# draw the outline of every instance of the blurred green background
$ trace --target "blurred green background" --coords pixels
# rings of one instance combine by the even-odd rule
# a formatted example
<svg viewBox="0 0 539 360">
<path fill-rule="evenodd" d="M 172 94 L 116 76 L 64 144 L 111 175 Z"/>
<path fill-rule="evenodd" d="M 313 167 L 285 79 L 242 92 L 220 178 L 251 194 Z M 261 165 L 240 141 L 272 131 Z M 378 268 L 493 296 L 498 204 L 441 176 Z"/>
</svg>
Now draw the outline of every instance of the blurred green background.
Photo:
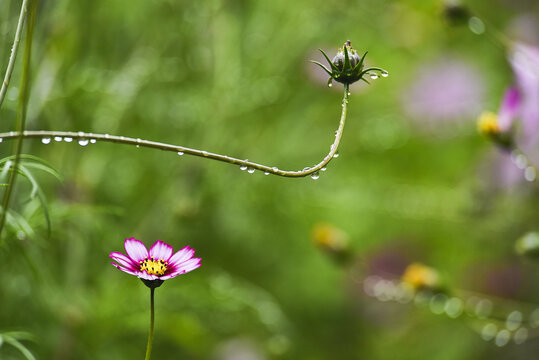
<svg viewBox="0 0 539 360">
<path fill-rule="evenodd" d="M 486 24 L 487 32 L 478 36 L 466 24 L 450 26 L 441 0 L 286 1 L 282 0 L 126 1 L 41 1 L 35 30 L 32 85 L 27 128 L 105 133 L 166 142 L 252 160 L 283 169 L 297 170 L 315 164 L 327 153 L 340 117 L 342 85 L 326 86 L 327 76 L 307 60 L 320 58 L 318 47 L 332 55 L 348 38 L 359 52 L 369 51 L 366 63 L 389 70 L 390 77 L 353 86 L 348 119 L 339 155 L 319 178 L 289 179 L 242 171 L 236 166 L 172 153 L 100 142 L 83 147 L 73 143 L 25 140 L 23 152 L 44 158 L 64 177 L 61 183 L 46 173 L 34 173 L 47 198 L 52 224 L 50 237 L 40 204 L 28 200 L 29 184 L 19 177 L 12 207 L 24 216 L 31 229 L 5 228 L 0 255 L 0 332 L 19 330 L 33 334 L 36 340 L 23 342 L 40 359 L 127 359 L 143 357 L 147 339 L 149 291 L 140 281 L 110 266 L 109 252 L 123 250 L 123 240 L 132 236 L 150 245 L 159 238 L 178 249 L 189 244 L 202 259 L 202 268 L 167 282 L 156 291 L 156 328 L 153 358 L 234 360 L 308 359 L 530 359 L 537 355 L 539 344 L 532 334 L 524 344 L 500 346 L 483 340 L 471 318 L 451 319 L 410 303 L 382 302 L 363 293 L 363 280 L 370 274 L 398 277 L 407 264 L 420 261 L 438 270 L 447 288 L 473 291 L 503 307 L 527 310 L 539 301 L 537 266 L 514 255 L 514 241 L 526 232 L 539 229 L 537 184 L 517 180 L 508 183 L 499 168 L 500 152 L 476 131 L 475 119 L 484 110 L 497 111 L 504 89 L 514 81 L 499 34 L 528 43 L 538 42 L 537 1 L 469 1 L 464 4 Z M 312 244 L 313 227 L 323 221 L 345 233 L 358 260 L 344 267 Z M 0 0 L 0 66 L 5 71 L 21 1 Z M 13 131 L 21 66 L 21 50 L 5 103 L 0 111 L 0 131 Z M 21 353 L 4 343 L 0 348 L 0 359 L 21 359 Z M 12 154 L 12 141 L 0 142 L 2 158 Z"/>
</svg>

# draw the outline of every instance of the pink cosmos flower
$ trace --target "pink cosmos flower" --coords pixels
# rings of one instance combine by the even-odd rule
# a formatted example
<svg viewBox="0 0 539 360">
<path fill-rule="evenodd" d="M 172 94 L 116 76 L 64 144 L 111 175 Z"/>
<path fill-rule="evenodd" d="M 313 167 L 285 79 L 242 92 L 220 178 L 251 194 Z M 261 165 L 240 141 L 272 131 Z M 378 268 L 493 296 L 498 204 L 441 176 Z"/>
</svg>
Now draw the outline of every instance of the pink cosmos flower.
<svg viewBox="0 0 539 360">
<path fill-rule="evenodd" d="M 125 239 L 124 245 L 127 255 L 117 252 L 112 252 L 109 256 L 118 263 L 111 263 L 119 269 L 129 274 L 134 275 L 141 279 L 147 286 L 152 287 L 160 286 L 163 281 L 191 271 L 201 266 L 200 262 L 201 258 L 193 258 L 195 250 L 187 246 L 173 254 L 173 247 L 159 240 L 154 243 L 148 251 L 142 242 L 133 238 Z"/>
</svg>

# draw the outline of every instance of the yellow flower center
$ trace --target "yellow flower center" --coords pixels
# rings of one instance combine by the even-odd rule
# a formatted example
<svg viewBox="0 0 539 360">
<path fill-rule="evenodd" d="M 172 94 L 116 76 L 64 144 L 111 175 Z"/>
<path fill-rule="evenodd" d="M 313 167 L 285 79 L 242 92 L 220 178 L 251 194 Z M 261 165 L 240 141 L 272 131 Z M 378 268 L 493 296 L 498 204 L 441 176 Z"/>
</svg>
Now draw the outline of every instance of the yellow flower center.
<svg viewBox="0 0 539 360">
<path fill-rule="evenodd" d="M 166 262 L 162 259 L 156 260 L 152 257 L 150 259 L 146 258 L 144 261 L 140 261 L 140 271 L 142 271 L 146 270 L 147 274 L 160 276 L 164 275 L 167 269 L 168 262 Z"/>
<path fill-rule="evenodd" d="M 497 115 L 491 112 L 485 112 L 480 115 L 478 122 L 478 130 L 480 134 L 487 135 L 494 135 L 500 132 Z"/>
</svg>

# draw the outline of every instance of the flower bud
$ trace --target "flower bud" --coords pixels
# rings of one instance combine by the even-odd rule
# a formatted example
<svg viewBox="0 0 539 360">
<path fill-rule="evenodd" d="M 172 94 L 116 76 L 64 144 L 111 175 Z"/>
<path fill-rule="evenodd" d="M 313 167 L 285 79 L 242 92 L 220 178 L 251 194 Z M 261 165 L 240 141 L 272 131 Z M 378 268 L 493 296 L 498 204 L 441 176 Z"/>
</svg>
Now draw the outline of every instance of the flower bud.
<svg viewBox="0 0 539 360">
<path fill-rule="evenodd" d="M 404 273 L 401 278 L 402 282 L 408 285 L 416 291 L 425 290 L 438 290 L 441 286 L 440 278 L 438 272 L 434 269 L 423 264 L 419 263 L 412 263 L 406 268 Z"/>
<path fill-rule="evenodd" d="M 344 264 L 350 260 L 352 256 L 350 249 L 347 234 L 341 230 L 330 224 L 324 223 L 318 223 L 313 227 L 311 235 L 313 243 L 322 251 L 339 263 Z"/>
<path fill-rule="evenodd" d="M 498 120 L 498 115 L 492 112 L 483 112 L 479 117 L 477 123 L 478 128 L 478 132 L 482 135 L 490 139 L 497 145 L 505 149 L 509 149 L 513 146 L 513 142 L 512 135 L 511 131 L 501 131 Z"/>
<path fill-rule="evenodd" d="M 539 233 L 535 232 L 529 232 L 516 241 L 515 248 L 516 252 L 520 255 L 525 256 L 532 258 L 539 259 Z"/>
<path fill-rule="evenodd" d="M 350 40 L 345 42 L 342 48 L 340 48 L 335 56 L 332 61 L 333 65 L 341 72 L 346 71 L 351 71 L 361 62 L 361 58 L 358 54 L 356 50 L 352 48 Z M 346 69 L 346 57 L 344 52 L 346 48 L 349 61 L 348 67 Z M 362 70 L 364 64 L 361 64 L 359 70 Z"/>
<path fill-rule="evenodd" d="M 355 82 L 359 80 L 362 80 L 368 83 L 369 82 L 362 77 L 367 74 L 374 78 L 378 78 L 378 74 L 373 74 L 377 72 L 383 77 L 387 77 L 388 72 L 380 68 L 372 67 L 364 69 L 364 60 L 367 53 L 366 51 L 361 57 L 354 48 L 353 49 L 349 40 L 344 43 L 343 47 L 338 50 L 336 55 L 332 60 L 321 50 L 320 50 L 328 62 L 331 68 L 331 70 L 319 62 L 313 61 L 312 62 L 320 66 L 330 77 L 327 84 L 331 85 L 332 79 L 347 85 Z"/>
</svg>

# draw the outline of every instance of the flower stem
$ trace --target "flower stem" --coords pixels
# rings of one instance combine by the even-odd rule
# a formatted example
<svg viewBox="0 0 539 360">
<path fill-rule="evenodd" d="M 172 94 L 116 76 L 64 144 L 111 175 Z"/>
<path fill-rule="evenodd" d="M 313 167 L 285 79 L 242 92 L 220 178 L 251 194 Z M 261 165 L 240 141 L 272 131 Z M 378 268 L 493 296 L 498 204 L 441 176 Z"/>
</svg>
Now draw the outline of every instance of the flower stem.
<svg viewBox="0 0 539 360">
<path fill-rule="evenodd" d="M 335 139 L 330 148 L 329 152 L 319 163 L 301 170 L 295 171 L 283 170 L 278 168 L 224 155 L 186 147 L 159 142 L 113 135 L 81 132 L 53 131 L 29 131 L 17 132 L 15 131 L 0 133 L 0 139 L 5 140 L 12 139 L 17 137 L 30 138 L 50 139 L 55 137 L 68 138 L 79 141 L 82 140 L 84 144 L 88 144 L 88 140 L 95 140 L 155 149 L 191 155 L 247 167 L 267 173 L 285 177 L 304 177 L 317 172 L 323 168 L 332 160 L 338 149 L 343 133 L 347 113 L 349 98 L 349 84 L 344 84 L 344 91 L 341 116 L 338 129 L 335 133 Z"/>
<path fill-rule="evenodd" d="M 28 21 L 26 28 L 26 36 L 24 54 L 18 105 L 16 120 L 17 126 L 19 130 L 16 143 L 14 145 L 14 150 L 15 156 L 9 177 L 6 189 L 3 194 L 0 218 L 0 236 L 4 227 L 12 193 L 14 188 L 19 165 L 24 137 L 23 135 L 26 124 L 26 117 L 29 94 L 29 88 L 31 65 L 31 56 L 33 33 L 39 0 L 31 0 L 29 10 Z M 23 21 L 23 14 L 26 12 L 21 10 L 21 21 Z M 26 0 L 23 4 L 23 10 L 26 10 Z M 6 82 L 3 83 L 7 87 Z"/>
<path fill-rule="evenodd" d="M 146 353 L 145 360 L 150 360 L 150 358 L 152 347 L 153 342 L 154 320 L 154 294 L 155 288 L 150 288 L 151 293 L 150 298 L 150 327 L 149 331 L 147 348 Z"/>
<path fill-rule="evenodd" d="M 13 72 L 15 61 L 18 51 L 19 44 L 24 22 L 26 17 L 27 9 L 27 4 L 28 0 L 23 0 L 14 39 L 8 64 L 2 85 L 0 88 L 0 107 L 1 107 L 7 91 L 8 86 L 10 82 L 11 76 Z"/>
</svg>

